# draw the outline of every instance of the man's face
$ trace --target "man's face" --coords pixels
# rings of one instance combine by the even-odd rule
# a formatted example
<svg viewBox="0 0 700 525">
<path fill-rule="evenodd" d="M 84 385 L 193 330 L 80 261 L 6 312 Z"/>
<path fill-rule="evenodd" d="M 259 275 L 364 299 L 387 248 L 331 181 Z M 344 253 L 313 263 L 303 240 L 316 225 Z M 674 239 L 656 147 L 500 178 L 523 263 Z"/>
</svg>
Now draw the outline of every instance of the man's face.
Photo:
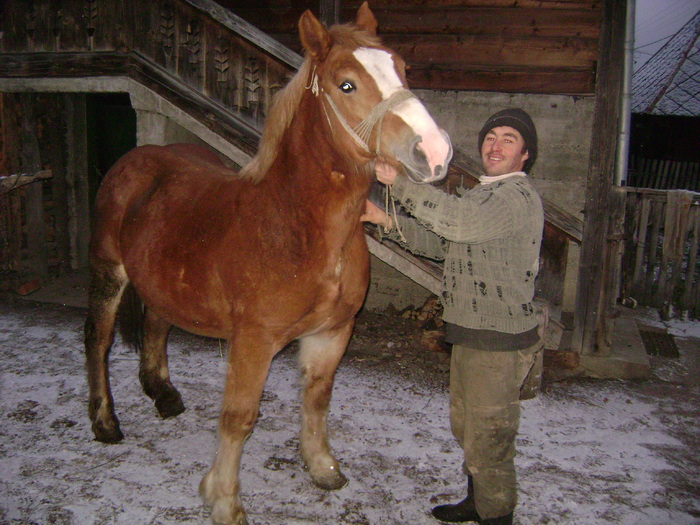
<svg viewBox="0 0 700 525">
<path fill-rule="evenodd" d="M 529 155 L 527 151 L 523 152 L 525 144 L 520 132 L 513 128 L 508 126 L 503 126 L 499 127 L 495 127 L 486 134 L 481 149 L 481 158 L 484 171 L 488 176 L 496 176 L 519 171 L 522 171 L 523 166 Z"/>
</svg>

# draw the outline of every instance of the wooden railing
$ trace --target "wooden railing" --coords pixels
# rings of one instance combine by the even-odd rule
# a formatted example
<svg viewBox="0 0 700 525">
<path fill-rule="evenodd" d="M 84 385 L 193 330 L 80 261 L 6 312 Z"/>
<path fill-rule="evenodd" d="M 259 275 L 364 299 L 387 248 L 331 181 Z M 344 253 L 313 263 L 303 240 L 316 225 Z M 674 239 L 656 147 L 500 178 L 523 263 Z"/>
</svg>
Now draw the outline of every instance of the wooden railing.
<svg viewBox="0 0 700 525">
<path fill-rule="evenodd" d="M 110 77 L 125 76 L 133 79 L 179 107 L 229 140 L 243 143 L 241 148 L 251 154 L 256 150 L 255 136 L 262 125 L 274 93 L 285 85 L 301 63 L 302 58 L 211 0 L 163 0 L 155 2 L 134 0 L 91 0 L 57 3 L 53 0 L 9 0 L 0 4 L 0 76 L 5 79 Z"/>
<path fill-rule="evenodd" d="M 622 262 L 622 299 L 632 299 L 642 305 L 660 308 L 665 316 L 674 317 L 685 315 L 700 319 L 700 193 L 685 191 L 664 191 L 644 189 L 619 188 L 625 195 L 625 247 Z"/>
</svg>

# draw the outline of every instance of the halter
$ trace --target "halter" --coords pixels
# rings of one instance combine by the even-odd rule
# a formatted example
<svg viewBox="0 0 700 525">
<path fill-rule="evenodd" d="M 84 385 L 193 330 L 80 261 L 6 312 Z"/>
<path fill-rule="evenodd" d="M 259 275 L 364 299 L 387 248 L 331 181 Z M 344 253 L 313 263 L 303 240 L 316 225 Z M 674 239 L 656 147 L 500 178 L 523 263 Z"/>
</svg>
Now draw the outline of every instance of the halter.
<svg viewBox="0 0 700 525">
<path fill-rule="evenodd" d="M 387 98 L 378 103 L 370 112 L 365 119 L 360 122 L 355 128 L 351 128 L 328 93 L 318 86 L 318 76 L 315 72 L 316 66 L 312 72 L 312 79 L 306 89 L 311 89 L 313 94 L 318 96 L 319 92 L 323 92 L 328 103 L 341 125 L 354 141 L 359 146 L 367 153 L 379 154 L 381 135 L 381 131 L 384 115 L 397 105 L 416 96 L 408 89 L 400 89 Z M 372 131 L 378 123 L 378 128 L 375 152 L 371 152 L 368 142 Z M 324 111 L 330 126 L 333 127 L 332 123 L 325 105 L 323 105 Z"/>
<path fill-rule="evenodd" d="M 372 131 L 378 122 L 377 140 L 374 155 L 379 155 L 380 142 L 383 119 L 387 112 L 400 103 L 415 97 L 413 93 L 406 89 L 400 89 L 387 98 L 379 102 L 370 112 L 355 128 L 351 128 L 328 93 L 319 87 L 315 64 L 310 81 L 306 88 L 311 90 L 316 97 L 322 92 L 338 121 L 358 146 L 368 153 L 372 153 L 368 145 L 368 141 Z M 385 188 L 385 210 L 389 210 L 389 200 L 391 203 L 395 226 L 402 242 L 407 242 L 399 226 L 394 200 L 391 196 L 391 185 Z M 333 125 L 325 105 L 322 105 L 331 130 Z"/>
</svg>

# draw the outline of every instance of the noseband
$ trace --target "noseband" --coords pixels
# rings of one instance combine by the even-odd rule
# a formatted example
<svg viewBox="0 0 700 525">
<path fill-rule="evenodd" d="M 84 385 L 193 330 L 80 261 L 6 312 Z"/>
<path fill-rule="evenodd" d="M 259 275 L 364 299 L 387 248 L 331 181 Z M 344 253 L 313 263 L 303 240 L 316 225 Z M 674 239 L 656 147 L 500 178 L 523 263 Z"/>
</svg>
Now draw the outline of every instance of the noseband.
<svg viewBox="0 0 700 525">
<path fill-rule="evenodd" d="M 315 72 L 315 65 L 311 82 L 307 87 L 318 97 L 319 92 L 323 92 L 324 96 L 338 121 L 359 147 L 360 146 L 365 152 L 377 155 L 379 154 L 381 135 L 381 131 L 383 119 L 387 112 L 399 104 L 416 96 L 408 89 L 402 89 L 395 92 L 392 95 L 378 103 L 370 112 L 365 119 L 358 124 L 355 128 L 351 128 L 328 93 L 318 86 L 318 76 Z M 371 152 L 368 142 L 372 131 L 378 122 L 378 127 L 375 151 Z M 327 110 L 326 105 L 322 105 L 330 126 L 333 127 L 332 123 Z"/>
</svg>

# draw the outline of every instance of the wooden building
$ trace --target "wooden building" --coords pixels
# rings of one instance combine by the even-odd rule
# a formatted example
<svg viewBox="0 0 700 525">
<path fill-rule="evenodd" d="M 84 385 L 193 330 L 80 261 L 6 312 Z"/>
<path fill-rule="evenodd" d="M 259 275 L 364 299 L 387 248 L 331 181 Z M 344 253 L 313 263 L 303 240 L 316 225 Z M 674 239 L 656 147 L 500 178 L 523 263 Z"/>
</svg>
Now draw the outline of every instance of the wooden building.
<svg viewBox="0 0 700 525">
<path fill-rule="evenodd" d="M 118 120 L 98 121 L 111 110 L 135 136 L 107 141 L 107 146 L 192 140 L 206 142 L 235 165 L 243 165 L 255 149 L 270 100 L 300 65 L 295 25 L 303 8 L 310 8 L 327 22 L 351 20 L 360 2 L 333 0 L 308 1 L 166 0 L 139 2 L 132 0 L 36 1 L 8 0 L 0 6 L 0 110 L 2 114 L 0 175 L 35 174 L 50 169 L 54 177 L 3 194 L 0 207 L 3 211 L 0 240 L 4 244 L 0 280 L 15 283 L 35 274 L 41 277 L 84 266 L 91 198 L 110 152 L 97 143 Z M 545 199 L 547 224 L 539 293 L 554 306 L 569 336 L 556 346 L 578 363 L 580 358 L 605 358 L 611 354 L 619 239 L 610 234 L 616 227 L 612 204 L 623 67 L 626 0 L 430 0 L 408 0 L 404 2 L 370 2 L 385 42 L 403 55 L 409 65 L 409 84 L 428 98 L 447 90 L 458 94 L 479 93 L 484 100 L 495 94 L 566 97 L 574 102 L 584 98 L 591 109 L 589 122 L 570 122 L 585 143 L 579 212 L 565 211 L 551 195 Z M 436 269 L 368 236 L 371 252 L 429 290 L 434 286 Z M 476 169 L 468 155 L 459 152 L 451 169 L 450 183 L 468 184 Z M 566 281 L 575 283 L 573 307 L 561 312 Z M 568 255 L 573 247 L 581 254 L 574 265 Z"/>
</svg>

